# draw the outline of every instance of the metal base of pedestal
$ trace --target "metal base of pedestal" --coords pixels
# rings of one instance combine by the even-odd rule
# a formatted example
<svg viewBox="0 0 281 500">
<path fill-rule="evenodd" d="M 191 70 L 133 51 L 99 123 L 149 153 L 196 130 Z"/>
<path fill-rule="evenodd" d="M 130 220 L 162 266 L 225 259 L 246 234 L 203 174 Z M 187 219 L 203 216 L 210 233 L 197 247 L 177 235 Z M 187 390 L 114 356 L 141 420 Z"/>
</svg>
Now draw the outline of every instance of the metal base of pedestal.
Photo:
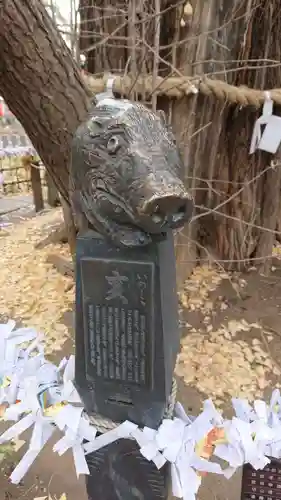
<svg viewBox="0 0 281 500">
<path fill-rule="evenodd" d="M 168 500 L 169 496 L 170 476 L 168 463 L 158 471 L 153 462 L 149 462 L 140 454 L 138 445 L 133 440 L 122 439 L 104 448 L 86 456 L 87 462 L 90 470 L 90 474 L 86 480 L 87 492 L 89 500 Z"/>
</svg>

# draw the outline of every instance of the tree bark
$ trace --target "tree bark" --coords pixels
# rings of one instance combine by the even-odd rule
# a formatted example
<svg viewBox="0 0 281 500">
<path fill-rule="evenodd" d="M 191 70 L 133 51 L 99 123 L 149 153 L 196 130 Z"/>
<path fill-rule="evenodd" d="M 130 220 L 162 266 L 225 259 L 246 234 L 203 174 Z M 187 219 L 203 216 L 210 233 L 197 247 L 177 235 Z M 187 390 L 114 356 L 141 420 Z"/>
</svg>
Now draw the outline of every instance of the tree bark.
<svg viewBox="0 0 281 500">
<path fill-rule="evenodd" d="M 83 120 L 89 108 L 90 94 L 84 84 L 79 70 L 68 48 L 64 42 L 40 0 L 2 0 L 0 12 L 0 93 L 13 113 L 24 127 L 48 172 L 65 201 L 69 206 L 69 165 L 72 136 L 79 123 Z"/>
<path fill-rule="evenodd" d="M 230 269 L 243 269 L 249 265 L 260 264 L 267 260 L 268 267 L 278 215 L 280 193 L 281 179 L 278 169 L 270 169 L 271 160 L 277 158 L 262 151 L 249 156 L 249 148 L 255 120 L 260 116 L 260 111 L 251 106 L 235 105 L 211 96 L 203 96 L 200 92 L 195 96 L 175 101 L 172 110 L 172 124 L 185 160 L 187 185 L 194 196 L 197 213 L 192 223 L 179 238 L 177 258 L 183 265 L 190 260 L 190 245 L 194 244 L 200 257 L 205 261 L 214 260 Z M 280 45 L 274 43 L 281 26 L 281 19 L 278 15 L 279 2 L 271 2 L 271 10 L 265 0 L 252 2 L 231 0 L 219 3 L 215 0 L 190 0 L 193 7 L 190 26 L 181 27 L 173 40 L 175 56 L 172 62 L 185 76 L 212 77 L 237 86 L 246 86 L 256 89 L 279 88 L 281 71 L 279 66 L 262 61 L 280 60 Z M 280 115 L 280 107 L 274 106 L 274 114 Z M 171 33 L 176 25 L 171 17 Z M 166 110 L 170 105 L 170 99 L 166 105 Z"/>
<path fill-rule="evenodd" d="M 106 72 L 116 73 L 123 72 L 127 62 L 128 58 L 127 39 L 126 12 L 124 13 L 117 0 L 111 0 L 109 5 L 103 0 L 96 0 L 93 2 L 90 0 L 80 0 L 79 9 L 81 23 L 80 28 L 80 36 L 79 40 L 80 46 L 80 50 L 86 57 L 85 69 L 90 73 L 95 74 L 102 74 Z M 116 39 L 112 34 L 117 32 Z M 103 43 L 106 38 L 108 43 Z"/>
</svg>

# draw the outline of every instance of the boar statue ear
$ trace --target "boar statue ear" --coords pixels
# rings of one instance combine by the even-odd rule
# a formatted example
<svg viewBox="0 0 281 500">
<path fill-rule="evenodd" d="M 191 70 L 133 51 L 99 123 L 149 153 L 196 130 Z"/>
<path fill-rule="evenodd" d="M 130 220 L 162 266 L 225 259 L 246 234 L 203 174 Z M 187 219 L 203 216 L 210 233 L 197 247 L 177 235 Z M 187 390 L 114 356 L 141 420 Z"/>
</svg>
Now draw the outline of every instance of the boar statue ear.
<svg viewBox="0 0 281 500">
<path fill-rule="evenodd" d="M 92 115 L 88 121 L 87 123 L 87 127 L 89 135 L 94 138 L 94 137 L 98 137 L 103 131 L 107 127 L 111 120 L 107 117 Z"/>
<path fill-rule="evenodd" d="M 157 115 L 161 120 L 164 126 L 167 126 L 167 120 L 166 115 L 164 111 L 160 109 L 159 111 L 158 109 L 156 113 Z"/>
</svg>

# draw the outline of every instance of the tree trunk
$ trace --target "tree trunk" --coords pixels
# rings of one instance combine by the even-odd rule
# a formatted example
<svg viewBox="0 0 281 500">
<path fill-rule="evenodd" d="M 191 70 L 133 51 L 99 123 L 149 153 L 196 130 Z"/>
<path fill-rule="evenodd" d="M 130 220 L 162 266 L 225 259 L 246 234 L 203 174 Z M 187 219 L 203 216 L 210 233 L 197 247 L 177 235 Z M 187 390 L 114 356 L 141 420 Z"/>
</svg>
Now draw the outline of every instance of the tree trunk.
<svg viewBox="0 0 281 500">
<path fill-rule="evenodd" d="M 111 0 L 110 5 L 106 4 L 104 0 L 96 0 L 93 2 L 90 0 L 80 0 L 79 9 L 81 23 L 80 28 L 80 50 L 86 57 L 86 61 L 85 68 L 89 73 L 102 75 L 104 72 L 119 73 L 123 73 L 128 57 L 127 40 L 126 11 L 125 13 L 116 0 Z M 110 34 L 117 32 L 116 38 Z M 107 39 L 107 43 L 103 42 Z"/>
<path fill-rule="evenodd" d="M 2 0 L 0 15 L 0 93 L 12 112 L 24 127 L 48 172 L 65 201 L 69 205 L 69 166 L 71 143 L 73 133 L 86 114 L 90 104 L 90 94 L 85 87 L 78 67 L 73 59 L 69 50 L 61 37 L 40 0 Z"/>
<path fill-rule="evenodd" d="M 179 239 L 178 259 L 184 263 L 190 260 L 188 245 L 194 243 L 200 256 L 205 260 L 214 260 L 229 268 L 241 269 L 254 262 L 268 268 L 278 218 L 281 178 L 278 168 L 274 170 L 270 167 L 272 159 L 279 160 L 280 152 L 274 156 L 261 151 L 249 156 L 250 143 L 255 121 L 260 115 L 260 111 L 250 106 L 236 105 L 209 95 L 205 97 L 200 92 L 194 96 L 174 103 L 172 111 L 172 123 L 185 160 L 187 184 L 195 198 L 197 213 L 192 224 Z M 269 3 L 265 0 L 251 0 L 250 5 L 247 0 L 222 2 L 219 8 L 217 0 L 190 0 L 193 7 L 191 25 L 180 28 L 174 42 L 180 41 L 172 64 L 187 76 L 212 77 L 234 85 L 260 89 L 279 87 L 281 73 L 280 66 L 266 61 L 280 61 L 280 44 L 275 43 L 281 26 L 280 2 L 273 1 Z M 171 17 L 171 31 L 176 31 L 176 25 Z M 280 115 L 280 107 L 274 106 L 274 114 Z M 262 261 L 268 261 L 266 267 Z"/>
</svg>

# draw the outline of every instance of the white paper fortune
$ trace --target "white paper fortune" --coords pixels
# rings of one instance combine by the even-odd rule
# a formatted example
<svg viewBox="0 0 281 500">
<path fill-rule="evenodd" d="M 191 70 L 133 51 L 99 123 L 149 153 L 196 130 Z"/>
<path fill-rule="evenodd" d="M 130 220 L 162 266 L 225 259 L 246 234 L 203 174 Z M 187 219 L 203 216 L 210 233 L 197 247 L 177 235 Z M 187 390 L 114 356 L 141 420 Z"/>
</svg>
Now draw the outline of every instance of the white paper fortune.
<svg viewBox="0 0 281 500">
<path fill-rule="evenodd" d="M 265 91 L 265 101 L 263 107 L 262 114 L 255 123 L 253 131 L 250 149 L 250 154 L 252 154 L 258 149 L 274 154 L 276 153 L 279 146 L 281 142 L 281 117 L 273 114 L 273 102 L 270 97 L 270 93 Z"/>
<path fill-rule="evenodd" d="M 28 449 L 14 470 L 10 479 L 15 484 L 19 483 L 56 429 L 60 431 L 61 437 L 52 449 L 61 456 L 68 450 L 72 451 L 77 476 L 90 473 L 85 456 L 121 438 L 135 440 L 139 447 L 140 453 L 159 470 L 167 461 L 170 465 L 173 496 L 186 500 L 195 500 L 199 487 L 206 473 L 218 474 L 228 479 L 240 467 L 249 462 L 255 469 L 262 469 L 270 462 L 269 457 L 281 458 L 281 397 L 278 390 L 274 390 L 269 404 L 262 400 L 256 400 L 251 406 L 247 400 L 233 399 L 232 404 L 235 415 L 230 419 L 224 419 L 210 400 L 204 402 L 202 413 L 196 417 L 186 415 L 183 406 L 176 402 L 173 419 L 164 419 L 157 430 L 146 427 L 140 428 L 134 423 L 127 421 L 100 435 L 91 423 L 85 412 L 78 394 L 74 386 L 74 357 L 64 358 L 57 367 L 45 358 L 40 336 L 31 328 L 15 329 L 15 321 L 10 321 L 6 324 L 0 324 L 0 404 L 4 406 L 3 419 L 12 422 L 12 426 L 0 436 L 0 444 L 16 439 L 27 429 L 33 429 Z M 213 460 L 222 458 L 226 464 L 224 468 Z M 270 103 L 266 111 L 270 117 Z"/>
</svg>

